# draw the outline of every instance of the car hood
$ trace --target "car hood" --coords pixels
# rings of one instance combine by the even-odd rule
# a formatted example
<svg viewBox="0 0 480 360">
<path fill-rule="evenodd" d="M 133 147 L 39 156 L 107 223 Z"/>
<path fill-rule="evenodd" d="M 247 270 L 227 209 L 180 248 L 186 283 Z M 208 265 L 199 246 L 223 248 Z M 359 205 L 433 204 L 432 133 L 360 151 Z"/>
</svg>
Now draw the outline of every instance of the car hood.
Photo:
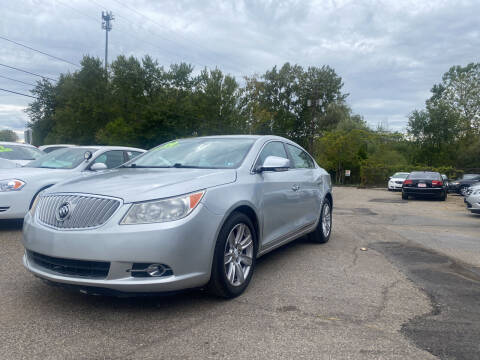
<svg viewBox="0 0 480 360">
<path fill-rule="evenodd" d="M 15 168 L 5 169 L 0 169 L 0 180 L 16 178 L 25 181 L 39 176 L 44 177 L 49 176 L 56 177 L 60 175 L 72 173 L 72 170 L 60 169 L 33 168 L 25 167 L 19 167 Z"/>
<path fill-rule="evenodd" d="M 95 174 L 87 177 L 81 177 L 62 182 L 50 188 L 47 193 L 61 192 L 76 193 L 84 193 L 116 197 L 123 199 L 125 203 L 144 201 L 175 196 L 234 182 L 236 178 L 236 170 L 230 169 L 184 169 L 178 168 L 156 169 L 123 168 Z"/>
</svg>

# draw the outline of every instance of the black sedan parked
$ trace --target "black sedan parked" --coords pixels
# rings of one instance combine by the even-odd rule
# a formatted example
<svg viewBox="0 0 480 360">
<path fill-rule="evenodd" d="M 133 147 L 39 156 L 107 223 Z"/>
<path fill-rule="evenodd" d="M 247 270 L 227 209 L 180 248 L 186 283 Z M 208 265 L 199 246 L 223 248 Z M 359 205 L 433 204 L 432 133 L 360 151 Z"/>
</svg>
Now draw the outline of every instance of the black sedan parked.
<svg viewBox="0 0 480 360">
<path fill-rule="evenodd" d="M 411 172 L 402 185 L 402 199 L 407 200 L 409 196 L 418 197 L 436 197 L 443 201 L 447 199 L 447 189 L 442 177 L 439 172 L 415 171 L 416 172 Z"/>
<path fill-rule="evenodd" d="M 470 186 L 480 181 L 480 174 L 464 174 L 462 178 L 458 180 L 452 181 L 449 184 L 448 190 L 451 192 L 455 192 L 457 193 L 465 196 L 467 191 Z"/>
</svg>

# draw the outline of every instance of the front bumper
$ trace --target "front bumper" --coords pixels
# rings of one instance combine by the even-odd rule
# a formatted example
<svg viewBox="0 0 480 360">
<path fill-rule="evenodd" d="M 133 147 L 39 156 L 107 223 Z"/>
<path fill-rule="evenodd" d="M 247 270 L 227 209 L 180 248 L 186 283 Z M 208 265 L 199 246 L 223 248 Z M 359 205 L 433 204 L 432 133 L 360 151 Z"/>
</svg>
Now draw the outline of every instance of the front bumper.
<svg viewBox="0 0 480 360">
<path fill-rule="evenodd" d="M 38 277 L 57 283 L 88 288 L 98 288 L 131 293 L 154 292 L 169 292 L 198 287 L 206 284 L 210 277 L 213 254 L 217 233 L 222 221 L 222 216 L 211 213 L 203 204 L 199 204 L 195 210 L 186 218 L 176 221 L 156 224 L 134 225 L 118 225 L 130 205 L 123 205 L 107 223 L 97 229 L 74 231 L 63 231 L 45 227 L 29 214 L 24 219 L 23 244 L 27 251 L 23 259 L 24 266 Z M 28 251 L 55 258 L 97 262 L 107 262 L 111 265 L 105 278 L 95 278 L 62 273 L 42 266 L 27 254 Z M 155 264 L 164 264 L 171 268 L 173 275 L 158 277 L 133 277 L 131 271 L 133 265 L 138 263 Z"/>
<path fill-rule="evenodd" d="M 460 191 L 461 185 L 459 184 L 455 184 L 449 183 L 448 187 L 448 191 L 451 192 L 460 193 Z"/>
<path fill-rule="evenodd" d="M 22 219 L 28 211 L 33 197 L 29 190 L 25 188 L 18 191 L 4 192 L 0 192 L 0 219 Z"/>
<path fill-rule="evenodd" d="M 397 183 L 394 181 L 395 182 L 389 181 L 388 184 L 388 189 L 391 190 L 401 190 L 403 185 L 403 181 L 402 183 Z"/>
<path fill-rule="evenodd" d="M 480 213 L 480 196 L 477 195 L 475 196 L 470 195 L 470 196 L 465 199 L 465 201 L 467 205 L 467 209 L 471 211 L 473 213 Z"/>
</svg>

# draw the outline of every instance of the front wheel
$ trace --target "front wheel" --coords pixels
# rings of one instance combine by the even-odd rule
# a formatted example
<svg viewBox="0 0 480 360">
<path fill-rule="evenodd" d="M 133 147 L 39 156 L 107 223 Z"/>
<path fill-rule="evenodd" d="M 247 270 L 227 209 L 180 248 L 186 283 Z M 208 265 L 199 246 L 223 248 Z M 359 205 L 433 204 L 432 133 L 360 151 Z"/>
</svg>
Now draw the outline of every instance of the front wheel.
<svg viewBox="0 0 480 360">
<path fill-rule="evenodd" d="M 326 198 L 322 206 L 320 218 L 317 226 L 315 230 L 311 233 L 309 235 L 310 240 L 319 243 L 328 243 L 331 234 L 332 224 L 332 209 L 331 202 Z"/>
<path fill-rule="evenodd" d="M 217 296 L 227 298 L 233 298 L 243 293 L 247 287 L 253 274 L 257 250 L 257 239 L 253 224 L 249 217 L 242 213 L 233 213 L 223 226 L 218 236 L 215 248 L 213 261 L 211 278 L 208 285 L 209 292 Z"/>
</svg>

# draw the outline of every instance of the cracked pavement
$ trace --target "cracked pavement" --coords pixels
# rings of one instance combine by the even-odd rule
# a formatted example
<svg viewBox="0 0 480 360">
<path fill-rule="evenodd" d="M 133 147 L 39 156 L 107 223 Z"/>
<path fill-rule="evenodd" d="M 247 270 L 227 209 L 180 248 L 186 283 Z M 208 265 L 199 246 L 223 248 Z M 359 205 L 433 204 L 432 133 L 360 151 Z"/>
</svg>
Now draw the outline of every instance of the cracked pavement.
<svg viewBox="0 0 480 360">
<path fill-rule="evenodd" d="M 468 214 L 461 198 L 450 196 L 446 203 L 435 201 L 416 201 L 402 202 L 398 193 L 350 188 L 334 188 L 334 227 L 330 242 L 324 245 L 313 244 L 302 238 L 259 259 L 252 282 L 244 295 L 231 301 L 216 299 L 199 290 L 173 296 L 124 299 L 83 295 L 46 285 L 25 271 L 21 263 L 22 247 L 20 243 L 21 231 L 12 223 L 0 223 L 0 303 L 0 355 L 6 359 L 276 359 L 424 359 L 447 358 L 452 354 L 434 350 L 438 343 L 422 343 L 425 333 L 416 330 L 430 326 L 436 307 L 429 290 L 429 279 L 414 275 L 409 265 L 417 265 L 376 246 L 381 242 L 432 250 L 455 260 L 461 270 L 453 268 L 453 272 L 473 281 L 480 262 L 480 244 L 478 240 L 479 217 Z M 448 288 L 443 289 L 440 281 L 436 286 L 449 295 Z M 456 356 L 461 359 L 466 354 L 458 352 Z M 473 303 L 469 310 L 476 311 Z"/>
</svg>

